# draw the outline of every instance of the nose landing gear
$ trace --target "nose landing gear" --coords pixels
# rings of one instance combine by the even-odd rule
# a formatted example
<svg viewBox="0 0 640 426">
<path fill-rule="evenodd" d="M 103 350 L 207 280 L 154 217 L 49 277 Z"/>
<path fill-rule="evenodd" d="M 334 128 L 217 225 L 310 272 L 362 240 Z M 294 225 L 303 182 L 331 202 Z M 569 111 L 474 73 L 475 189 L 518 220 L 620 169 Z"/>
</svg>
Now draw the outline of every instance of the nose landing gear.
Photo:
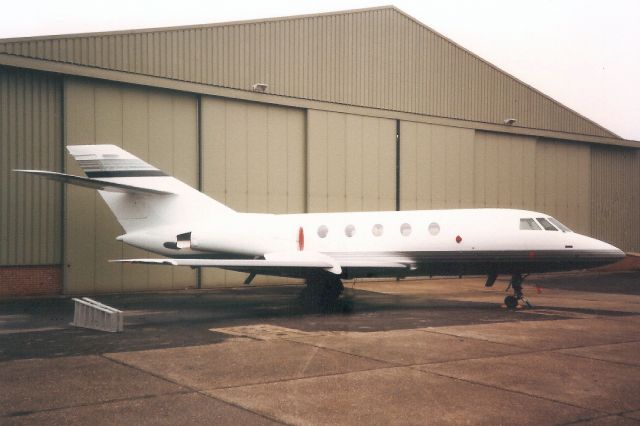
<svg viewBox="0 0 640 426">
<path fill-rule="evenodd" d="M 510 309 L 516 308 L 520 300 L 521 300 L 525 303 L 527 307 L 532 308 L 532 306 L 528 300 L 524 295 L 523 291 L 522 284 L 524 280 L 528 275 L 517 274 L 513 274 L 510 281 L 509 285 L 505 291 L 509 291 L 509 289 L 513 289 L 513 295 L 506 296 L 504 300 L 505 305 Z"/>
</svg>

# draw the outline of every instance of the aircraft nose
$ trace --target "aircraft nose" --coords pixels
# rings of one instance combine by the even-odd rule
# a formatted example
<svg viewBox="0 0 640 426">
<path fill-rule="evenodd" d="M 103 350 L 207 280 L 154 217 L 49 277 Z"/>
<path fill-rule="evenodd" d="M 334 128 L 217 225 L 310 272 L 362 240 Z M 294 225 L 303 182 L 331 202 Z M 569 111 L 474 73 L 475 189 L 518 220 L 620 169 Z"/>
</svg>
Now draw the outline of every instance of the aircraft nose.
<svg viewBox="0 0 640 426">
<path fill-rule="evenodd" d="M 599 250 L 608 258 L 613 262 L 620 260 L 626 257 L 626 253 L 618 248 L 608 243 L 602 241 L 596 240 L 599 244 Z"/>
<path fill-rule="evenodd" d="M 622 255 L 625 255 L 625 253 L 621 250 L 613 245 L 603 241 L 599 240 L 597 240 L 600 244 L 603 250 L 615 252 Z"/>
<path fill-rule="evenodd" d="M 618 260 L 620 260 L 626 257 L 626 253 L 623 251 L 614 246 L 610 246 L 612 247 L 612 250 L 614 250 L 615 256 Z"/>
</svg>

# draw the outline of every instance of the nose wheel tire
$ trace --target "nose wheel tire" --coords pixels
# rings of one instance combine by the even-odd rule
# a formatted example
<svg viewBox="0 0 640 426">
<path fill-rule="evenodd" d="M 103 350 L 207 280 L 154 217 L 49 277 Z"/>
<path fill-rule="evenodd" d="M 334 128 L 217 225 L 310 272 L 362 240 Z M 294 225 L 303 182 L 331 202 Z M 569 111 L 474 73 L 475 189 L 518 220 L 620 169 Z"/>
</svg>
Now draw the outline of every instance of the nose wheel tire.
<svg viewBox="0 0 640 426">
<path fill-rule="evenodd" d="M 516 308 L 518 304 L 518 299 L 514 296 L 510 295 L 505 297 L 504 302 L 508 309 L 514 309 Z"/>
</svg>

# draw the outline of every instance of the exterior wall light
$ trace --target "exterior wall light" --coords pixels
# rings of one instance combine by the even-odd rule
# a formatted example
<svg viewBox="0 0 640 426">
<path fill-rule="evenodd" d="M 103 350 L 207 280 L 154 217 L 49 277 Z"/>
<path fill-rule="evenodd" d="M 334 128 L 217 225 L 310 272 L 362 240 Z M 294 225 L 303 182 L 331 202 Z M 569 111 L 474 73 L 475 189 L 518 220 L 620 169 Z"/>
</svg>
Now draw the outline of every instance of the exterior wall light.
<svg viewBox="0 0 640 426">
<path fill-rule="evenodd" d="M 504 124 L 508 126 L 513 126 L 518 120 L 514 118 L 506 118 L 508 119 L 504 119 Z"/>
<path fill-rule="evenodd" d="M 253 91 L 261 93 L 265 93 L 268 89 L 268 84 L 264 83 L 256 83 L 251 86 L 252 91 Z"/>
</svg>

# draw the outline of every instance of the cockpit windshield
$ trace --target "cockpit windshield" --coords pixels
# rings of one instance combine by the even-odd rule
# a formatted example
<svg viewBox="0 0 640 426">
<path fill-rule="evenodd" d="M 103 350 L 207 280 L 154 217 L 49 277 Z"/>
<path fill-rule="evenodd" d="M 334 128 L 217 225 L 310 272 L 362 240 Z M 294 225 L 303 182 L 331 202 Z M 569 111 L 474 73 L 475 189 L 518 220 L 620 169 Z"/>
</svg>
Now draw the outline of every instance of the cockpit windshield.
<svg viewBox="0 0 640 426">
<path fill-rule="evenodd" d="M 536 218 L 537 221 L 545 230 L 550 231 L 556 231 L 559 230 L 555 228 L 547 219 L 543 218 Z"/>
<path fill-rule="evenodd" d="M 537 224 L 533 218 L 521 218 L 520 221 L 520 230 L 541 230 L 541 227 Z"/>
<path fill-rule="evenodd" d="M 550 217 L 547 217 L 548 221 L 550 222 L 558 228 L 563 232 L 573 232 L 569 228 L 554 218 Z"/>
</svg>

